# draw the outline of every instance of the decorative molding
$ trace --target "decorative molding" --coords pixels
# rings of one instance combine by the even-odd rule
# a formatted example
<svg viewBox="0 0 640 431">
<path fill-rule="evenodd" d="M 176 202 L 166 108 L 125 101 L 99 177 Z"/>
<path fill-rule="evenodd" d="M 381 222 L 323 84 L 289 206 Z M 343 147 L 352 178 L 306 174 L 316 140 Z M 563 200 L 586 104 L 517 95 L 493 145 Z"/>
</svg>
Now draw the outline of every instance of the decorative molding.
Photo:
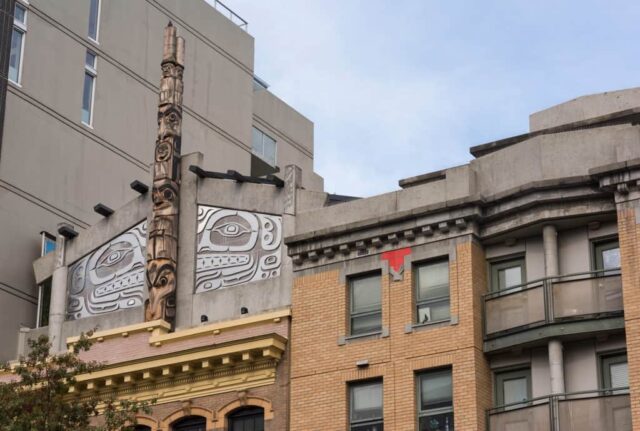
<svg viewBox="0 0 640 431">
<path fill-rule="evenodd" d="M 260 213 L 236 210 L 200 205 L 198 209 L 195 292 L 200 293 L 239 285 L 254 281 L 264 280 L 279 276 L 282 263 L 282 217 Z"/>
<path fill-rule="evenodd" d="M 70 388 L 70 396 L 86 397 L 96 393 L 101 397 L 111 397 L 142 400 L 155 399 L 161 403 L 237 390 L 241 390 L 274 383 L 277 365 L 285 349 L 287 340 L 282 336 L 275 334 L 268 334 L 260 337 L 232 342 L 202 350 L 176 353 L 145 358 L 121 365 L 113 365 L 92 373 L 78 376 L 75 385 Z"/>
<path fill-rule="evenodd" d="M 216 421 L 222 420 L 224 424 L 219 424 L 218 429 L 225 429 L 228 425 L 226 416 L 230 413 L 239 408 L 249 406 L 254 406 L 261 407 L 264 412 L 264 420 L 267 421 L 274 419 L 274 410 L 271 401 L 266 399 L 247 395 L 245 391 L 244 396 L 240 396 L 237 400 L 232 401 L 216 411 Z M 224 427 L 220 426 L 224 425 Z"/>
</svg>

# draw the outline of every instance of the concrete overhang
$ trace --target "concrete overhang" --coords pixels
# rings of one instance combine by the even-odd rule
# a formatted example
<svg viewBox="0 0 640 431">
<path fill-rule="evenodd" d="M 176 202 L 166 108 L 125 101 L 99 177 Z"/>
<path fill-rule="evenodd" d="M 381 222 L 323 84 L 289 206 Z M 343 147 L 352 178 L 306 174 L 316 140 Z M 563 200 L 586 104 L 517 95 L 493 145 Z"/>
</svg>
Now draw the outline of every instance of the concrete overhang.
<svg viewBox="0 0 640 431">
<path fill-rule="evenodd" d="M 633 108 L 612 113 L 553 127 L 543 129 L 475 146 L 470 148 L 470 152 L 474 157 L 478 158 L 483 156 L 538 136 L 552 134 L 567 132 L 576 130 L 621 124 L 635 124 L 640 123 L 640 108 Z"/>
</svg>

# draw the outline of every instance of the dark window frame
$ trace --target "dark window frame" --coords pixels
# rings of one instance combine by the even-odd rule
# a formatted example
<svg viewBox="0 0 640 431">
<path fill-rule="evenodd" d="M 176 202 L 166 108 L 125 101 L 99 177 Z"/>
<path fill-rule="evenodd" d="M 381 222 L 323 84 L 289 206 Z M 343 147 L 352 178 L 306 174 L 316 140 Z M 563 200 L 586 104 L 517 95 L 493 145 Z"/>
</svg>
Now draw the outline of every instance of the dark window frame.
<svg viewBox="0 0 640 431">
<path fill-rule="evenodd" d="M 619 351 L 608 352 L 600 354 L 598 363 L 599 369 L 600 378 L 599 379 L 600 389 L 604 390 L 608 390 L 612 389 L 611 384 L 610 365 L 621 363 L 628 363 L 627 350 L 617 350 Z"/>
<path fill-rule="evenodd" d="M 376 378 L 372 379 L 362 380 L 348 382 L 347 386 L 348 412 L 348 426 L 350 431 L 368 430 L 371 429 L 378 431 L 383 431 L 384 427 L 384 383 L 382 378 Z M 353 389 L 357 387 L 374 386 L 379 386 L 382 395 L 380 409 L 380 416 L 373 418 L 362 419 L 353 421 L 353 411 L 355 391 Z M 381 428 L 363 428 L 366 427 L 370 427 L 372 426 L 378 426 Z"/>
<path fill-rule="evenodd" d="M 451 305 L 450 301 L 451 293 L 450 264 L 448 256 L 441 256 L 436 258 L 418 262 L 412 264 L 413 277 L 414 307 L 414 320 L 417 325 L 443 322 L 450 320 L 451 314 Z M 447 295 L 423 299 L 420 298 L 420 268 L 432 265 L 436 265 L 446 263 L 447 269 L 447 281 L 446 285 L 447 289 Z M 422 307 L 445 302 L 445 300 L 448 304 L 448 313 L 447 317 L 436 320 L 429 319 L 429 322 L 420 322 L 420 310 Z M 439 285 L 435 287 L 444 287 L 444 285 Z"/>
<path fill-rule="evenodd" d="M 451 430 L 455 428 L 455 424 L 454 401 L 453 396 L 453 369 L 452 366 L 442 367 L 420 370 L 415 373 L 416 391 L 417 428 L 421 431 L 420 424 L 421 419 L 433 417 L 439 415 L 443 415 L 450 414 L 453 422 Z M 451 381 L 451 398 L 450 407 L 443 407 L 427 409 L 422 409 L 423 402 L 422 397 L 422 387 L 423 377 L 430 374 L 441 373 L 445 371 L 449 373 Z"/>
<path fill-rule="evenodd" d="M 620 249 L 619 240 L 618 235 L 609 237 L 594 239 L 596 240 L 591 241 L 592 265 L 592 271 L 596 272 L 600 275 L 612 275 L 619 274 L 619 271 L 605 270 L 602 253 L 609 250 L 616 249 Z"/>
<path fill-rule="evenodd" d="M 252 406 L 247 406 L 236 409 L 226 415 L 227 423 L 227 429 L 230 431 L 234 431 L 235 424 L 233 423 L 236 421 L 240 421 L 250 419 L 256 419 L 260 418 L 261 422 L 256 429 L 254 427 L 254 431 L 264 431 L 264 408 L 257 406 L 250 405 Z"/>
<path fill-rule="evenodd" d="M 496 406 L 501 406 L 505 404 L 504 398 L 504 382 L 507 380 L 513 380 L 519 377 L 524 377 L 526 379 L 527 391 L 527 398 L 521 403 L 523 404 L 527 403 L 532 397 L 532 390 L 531 367 L 511 367 L 506 369 L 502 369 L 494 371 L 494 376 L 493 380 L 494 386 L 494 398 Z M 520 406 L 522 404 L 519 404 L 514 407 Z"/>
<path fill-rule="evenodd" d="M 357 336 L 380 333 L 382 330 L 382 276 L 381 271 L 368 271 L 370 272 L 356 274 L 352 275 L 347 278 L 348 298 L 348 332 L 350 336 Z M 375 277 L 378 279 L 378 287 L 380 290 L 380 303 L 378 308 L 359 312 L 354 311 L 354 297 L 353 299 L 354 290 L 353 285 L 354 281 Z M 354 319 L 365 317 L 376 316 L 374 315 L 379 315 L 379 325 L 377 329 L 362 331 L 354 331 Z"/>
<path fill-rule="evenodd" d="M 206 418 L 202 416 L 193 415 L 181 418 L 172 423 L 170 427 L 170 431 L 206 431 Z"/>
<path fill-rule="evenodd" d="M 518 254 L 489 261 L 490 286 L 492 292 L 510 289 L 527 283 L 527 279 L 526 262 L 526 258 L 524 254 Z M 500 281 L 499 272 L 514 267 L 521 267 L 521 283 L 510 287 L 506 287 L 501 288 Z"/>
</svg>

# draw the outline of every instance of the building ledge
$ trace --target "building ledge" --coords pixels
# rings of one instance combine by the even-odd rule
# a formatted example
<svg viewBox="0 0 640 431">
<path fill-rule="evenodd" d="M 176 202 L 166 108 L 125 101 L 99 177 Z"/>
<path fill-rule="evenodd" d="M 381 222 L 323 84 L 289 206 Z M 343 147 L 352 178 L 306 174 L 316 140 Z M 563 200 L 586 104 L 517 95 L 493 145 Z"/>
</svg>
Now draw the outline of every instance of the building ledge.
<svg viewBox="0 0 640 431">
<path fill-rule="evenodd" d="M 475 146 L 470 148 L 470 153 L 477 158 L 510 146 L 538 136 L 565 132 L 598 127 L 609 126 L 619 124 L 636 123 L 640 122 L 640 108 L 633 108 L 600 116 L 535 131 Z"/>
<path fill-rule="evenodd" d="M 533 327 L 525 330 L 492 338 L 484 341 L 483 349 L 485 353 L 492 353 L 515 347 L 527 347 L 545 343 L 550 338 L 564 337 L 575 338 L 585 334 L 594 335 L 598 333 L 616 331 L 624 329 L 624 316 L 611 317 L 572 321 L 561 321 L 556 323 Z"/>
<path fill-rule="evenodd" d="M 208 335 L 218 335 L 225 330 L 236 329 L 247 326 L 271 322 L 278 323 L 284 318 L 291 316 L 291 312 L 290 308 L 287 308 L 274 311 L 246 317 L 208 324 L 171 333 L 154 333 L 149 339 L 149 344 L 156 346 L 160 346 L 164 344 L 181 341 Z"/>
<path fill-rule="evenodd" d="M 139 323 L 102 331 L 97 331 L 86 337 L 91 341 L 102 342 L 106 340 L 120 337 L 125 338 L 133 334 L 144 332 L 150 332 L 154 337 L 164 333 L 167 333 L 171 327 L 169 323 L 163 320 L 154 320 L 154 321 Z M 80 335 L 66 338 L 67 347 L 70 349 L 80 340 Z"/>
</svg>

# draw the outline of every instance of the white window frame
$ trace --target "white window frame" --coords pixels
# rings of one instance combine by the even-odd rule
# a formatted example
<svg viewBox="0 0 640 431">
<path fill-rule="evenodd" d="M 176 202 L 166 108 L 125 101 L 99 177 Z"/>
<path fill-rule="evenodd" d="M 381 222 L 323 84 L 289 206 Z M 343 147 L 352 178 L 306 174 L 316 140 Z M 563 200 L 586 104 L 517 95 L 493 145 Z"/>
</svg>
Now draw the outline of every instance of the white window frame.
<svg viewBox="0 0 640 431">
<path fill-rule="evenodd" d="M 89 123 L 85 122 L 81 117 L 81 123 L 88 127 L 93 128 L 94 109 L 95 99 L 95 92 L 97 77 L 97 69 L 98 55 L 94 52 L 90 50 L 87 50 L 87 54 L 88 53 L 94 54 L 95 60 L 93 67 L 87 64 L 86 59 L 86 53 L 85 56 L 85 68 L 84 66 L 85 75 L 88 74 L 92 77 L 91 100 L 89 114 Z M 84 98 L 84 74 L 83 77 L 83 88 L 82 95 Z M 82 111 L 81 116 L 82 118 Z"/>
<path fill-rule="evenodd" d="M 18 67 L 18 73 L 17 82 L 12 80 L 11 78 L 8 79 L 11 83 L 21 87 L 23 67 L 24 58 L 25 42 L 27 33 L 28 13 L 28 3 L 21 1 L 16 1 L 14 5 L 14 16 L 12 30 L 12 36 L 13 34 L 13 29 L 21 33 L 22 33 L 22 37 L 20 49 L 20 59 Z M 25 11 L 24 18 L 24 22 L 17 21 L 15 17 L 15 8 L 22 7 Z M 12 43 L 12 40 L 9 42 Z"/>
<path fill-rule="evenodd" d="M 96 35 L 95 39 L 88 34 L 87 37 L 90 41 L 96 44 L 99 44 L 100 29 L 100 25 L 101 9 L 102 0 L 97 0 L 98 2 L 97 14 L 96 21 Z M 89 29 L 87 26 L 87 31 L 89 34 Z M 90 9 L 88 13 L 91 13 Z M 91 17 L 89 15 L 89 21 Z"/>
</svg>

